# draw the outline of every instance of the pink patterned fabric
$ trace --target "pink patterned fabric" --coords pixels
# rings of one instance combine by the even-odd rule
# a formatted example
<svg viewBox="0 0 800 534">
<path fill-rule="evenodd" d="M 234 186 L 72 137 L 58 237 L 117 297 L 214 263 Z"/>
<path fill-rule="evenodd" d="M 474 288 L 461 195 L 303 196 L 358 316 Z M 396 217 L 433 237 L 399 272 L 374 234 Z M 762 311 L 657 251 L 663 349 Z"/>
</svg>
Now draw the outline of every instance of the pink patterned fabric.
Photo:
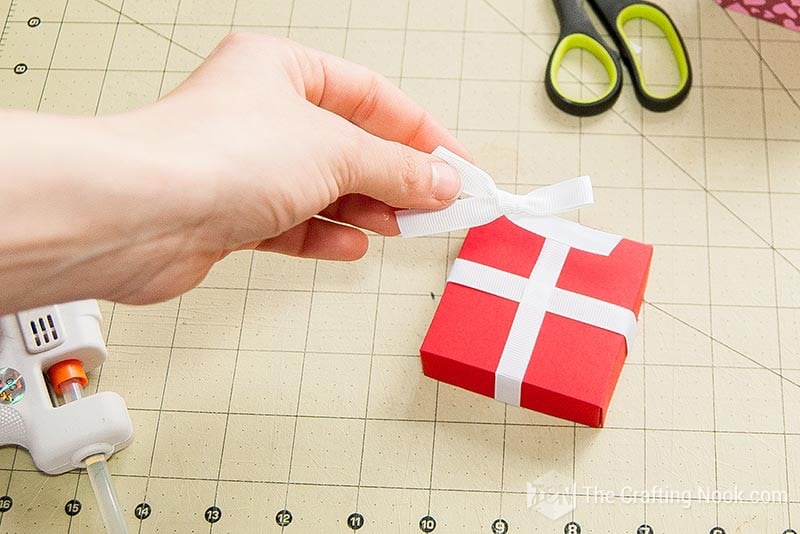
<svg viewBox="0 0 800 534">
<path fill-rule="evenodd" d="M 716 0 L 717 3 L 726 8 L 742 13 L 763 19 L 796 31 L 800 31 L 800 0 Z"/>
</svg>

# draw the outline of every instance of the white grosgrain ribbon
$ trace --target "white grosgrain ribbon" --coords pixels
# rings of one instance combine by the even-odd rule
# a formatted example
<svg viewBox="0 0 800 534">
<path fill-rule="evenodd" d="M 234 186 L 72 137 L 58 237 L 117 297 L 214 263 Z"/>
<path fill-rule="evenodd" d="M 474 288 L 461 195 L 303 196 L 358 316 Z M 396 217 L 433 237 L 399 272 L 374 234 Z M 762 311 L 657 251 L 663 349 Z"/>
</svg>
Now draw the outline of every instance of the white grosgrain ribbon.
<svg viewBox="0 0 800 534">
<path fill-rule="evenodd" d="M 585 176 L 565 181 L 535 190 L 525 195 L 518 195 L 498 189 L 495 183 L 487 173 L 441 146 L 435 149 L 432 154 L 448 163 L 457 170 L 462 180 L 462 192 L 470 197 L 457 200 L 446 208 L 435 210 L 405 210 L 397 212 L 397 219 L 401 234 L 405 237 L 416 237 L 469 228 L 486 224 L 504 215 L 514 223 L 527 230 L 578 249 L 602 255 L 609 255 L 620 241 L 621 236 L 598 231 L 553 215 L 593 204 L 592 186 L 589 177 Z"/>
</svg>

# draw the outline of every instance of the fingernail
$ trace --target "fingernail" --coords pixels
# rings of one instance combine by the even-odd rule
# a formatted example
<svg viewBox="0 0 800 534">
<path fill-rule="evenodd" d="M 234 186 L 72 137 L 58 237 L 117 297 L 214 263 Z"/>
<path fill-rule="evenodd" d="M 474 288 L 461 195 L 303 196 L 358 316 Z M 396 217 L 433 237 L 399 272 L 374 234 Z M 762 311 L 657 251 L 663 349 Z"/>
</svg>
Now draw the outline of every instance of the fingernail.
<svg viewBox="0 0 800 534">
<path fill-rule="evenodd" d="M 461 190 L 461 180 L 455 168 L 443 162 L 436 161 L 431 163 L 433 183 L 433 196 L 438 200 L 451 200 L 458 196 Z"/>
</svg>

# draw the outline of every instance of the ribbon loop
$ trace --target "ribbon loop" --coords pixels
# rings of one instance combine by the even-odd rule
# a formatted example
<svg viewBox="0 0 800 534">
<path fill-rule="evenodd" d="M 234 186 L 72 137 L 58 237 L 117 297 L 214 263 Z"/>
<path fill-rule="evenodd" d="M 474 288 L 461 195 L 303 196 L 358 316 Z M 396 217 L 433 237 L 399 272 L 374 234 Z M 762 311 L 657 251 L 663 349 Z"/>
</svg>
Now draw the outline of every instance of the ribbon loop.
<svg viewBox="0 0 800 534">
<path fill-rule="evenodd" d="M 462 189 L 463 193 L 473 196 L 493 196 L 497 189 L 495 182 L 486 172 L 443 147 L 439 146 L 431 154 L 444 161 L 456 169 L 462 180 Z"/>
<path fill-rule="evenodd" d="M 589 206 L 594 203 L 591 181 L 588 176 L 581 176 L 537 189 L 528 194 L 528 197 L 535 198 L 541 206 L 542 215 L 552 215 Z"/>
<path fill-rule="evenodd" d="M 433 155 L 453 166 L 458 172 L 462 180 L 462 192 L 471 197 L 457 200 L 449 207 L 437 210 L 404 210 L 397 213 L 398 226 L 403 237 L 415 237 L 464 229 L 482 225 L 504 216 L 517 225 L 572 247 L 608 256 L 622 237 L 583 227 L 576 229 L 576 224 L 552 216 L 557 214 L 591 205 L 593 201 L 591 182 L 588 176 L 580 177 L 537 189 L 525 195 L 519 195 L 498 189 L 491 177 L 482 170 L 441 146 L 433 150 Z"/>
</svg>

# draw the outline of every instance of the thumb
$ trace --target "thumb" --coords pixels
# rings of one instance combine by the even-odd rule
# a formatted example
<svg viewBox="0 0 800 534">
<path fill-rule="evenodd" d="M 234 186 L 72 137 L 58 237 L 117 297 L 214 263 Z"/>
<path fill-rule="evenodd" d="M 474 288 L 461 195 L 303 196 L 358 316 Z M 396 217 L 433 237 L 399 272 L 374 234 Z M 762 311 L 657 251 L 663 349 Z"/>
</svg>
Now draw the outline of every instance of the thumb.
<svg viewBox="0 0 800 534">
<path fill-rule="evenodd" d="M 395 208 L 410 208 L 435 209 L 447 206 L 459 196 L 461 189 L 461 180 L 455 168 L 433 156 L 399 143 L 387 141 L 373 136 L 367 136 L 367 141 L 354 151 L 349 151 L 346 169 L 349 176 L 343 177 L 349 193 L 361 193 L 381 201 Z"/>
</svg>

